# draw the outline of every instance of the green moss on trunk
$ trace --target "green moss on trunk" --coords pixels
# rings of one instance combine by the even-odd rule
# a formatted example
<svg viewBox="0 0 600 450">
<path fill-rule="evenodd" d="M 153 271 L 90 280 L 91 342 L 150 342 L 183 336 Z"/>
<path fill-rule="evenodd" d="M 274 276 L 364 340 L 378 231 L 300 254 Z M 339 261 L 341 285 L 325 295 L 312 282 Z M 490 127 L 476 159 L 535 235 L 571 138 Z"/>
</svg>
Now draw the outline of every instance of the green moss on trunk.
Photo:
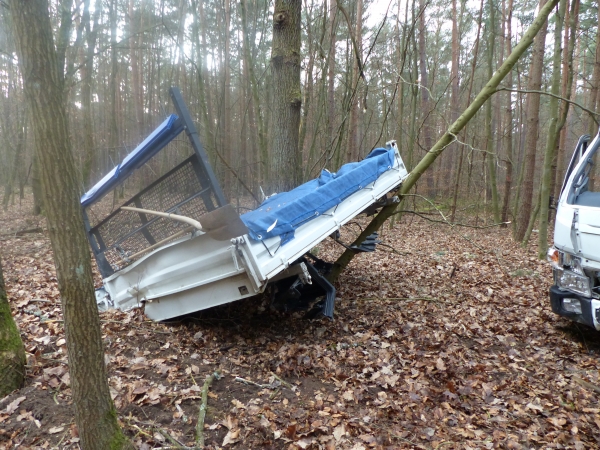
<svg viewBox="0 0 600 450">
<path fill-rule="evenodd" d="M 1 264 L 0 260 L 0 398 L 14 390 L 21 387 L 24 381 L 26 357 L 24 348 L 19 331 L 13 319 L 7 299 Z"/>
</svg>

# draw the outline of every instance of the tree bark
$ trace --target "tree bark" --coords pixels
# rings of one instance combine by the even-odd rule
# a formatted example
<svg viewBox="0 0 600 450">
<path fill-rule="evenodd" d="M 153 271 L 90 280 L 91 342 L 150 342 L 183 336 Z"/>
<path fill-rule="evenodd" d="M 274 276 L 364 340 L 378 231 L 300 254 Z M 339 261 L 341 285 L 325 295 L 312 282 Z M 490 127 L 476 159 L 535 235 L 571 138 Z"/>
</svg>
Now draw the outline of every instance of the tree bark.
<svg viewBox="0 0 600 450">
<path fill-rule="evenodd" d="M 75 415 L 82 447 L 88 450 L 133 448 L 120 429 L 108 386 L 99 318 L 95 299 L 90 257 L 79 201 L 79 181 L 72 154 L 65 105 L 63 101 L 64 86 L 58 68 L 56 51 L 54 47 L 47 0 L 32 0 L 26 1 L 10 0 L 10 9 L 28 109 L 32 121 L 43 189 L 43 197 L 61 297 Z"/>
<path fill-rule="evenodd" d="M 590 104 L 589 109 L 595 112 L 597 103 L 600 84 L 600 26 L 597 26 L 595 55 L 591 82 L 590 95 L 589 93 Z M 589 114 L 588 116 L 587 114 L 585 131 L 593 137 L 597 132 L 597 125 Z M 596 25 L 600 24 L 600 7 L 598 7 Z"/>
<path fill-rule="evenodd" d="M 269 162 L 268 159 L 268 148 L 265 128 L 263 116 L 263 110 L 261 106 L 259 92 L 259 84 L 256 75 L 252 56 L 254 49 L 254 36 L 250 34 L 248 26 L 247 13 L 247 0 L 241 0 L 240 7 L 243 37 L 243 48 L 244 66 L 247 70 L 249 75 L 247 82 L 250 88 L 251 96 L 251 111 L 256 121 L 256 126 L 252 123 L 253 132 L 258 138 L 258 144 L 259 152 L 258 156 L 260 163 L 258 167 L 260 171 L 256 183 L 263 184 L 268 177 Z"/>
<path fill-rule="evenodd" d="M 355 4 L 355 16 L 356 20 L 355 24 L 354 37 L 356 44 L 355 52 L 359 52 L 355 56 L 352 68 L 352 93 L 350 115 L 348 147 L 346 159 L 348 162 L 357 160 L 359 153 L 360 137 L 359 128 L 360 102 L 359 97 L 364 85 L 361 75 L 362 68 L 359 65 L 359 61 L 362 61 L 362 31 L 363 9 L 363 0 L 357 0 Z"/>
<path fill-rule="evenodd" d="M 547 238 L 548 230 L 549 208 L 551 183 L 551 170 L 553 161 L 556 156 L 556 147 L 560 129 L 558 128 L 559 114 L 558 98 L 553 96 L 549 102 L 549 109 L 551 116 L 548 131 L 542 171 L 542 176 L 540 190 L 539 211 L 538 252 L 538 258 L 543 259 L 546 257 L 548 244 Z M 553 64 L 551 84 L 551 93 L 558 96 L 561 86 L 561 55 L 562 51 L 561 46 L 563 26 L 566 8 L 566 0 L 560 0 L 559 6 L 559 10 L 556 15 L 554 38 Z"/>
<path fill-rule="evenodd" d="M 1 259 L 0 262 L 0 397 L 4 397 L 14 390 L 20 388 L 23 384 L 25 376 L 25 366 L 26 362 L 25 351 L 19 331 L 12 316 L 10 306 L 8 302 L 6 292 L 2 269 Z"/>
<path fill-rule="evenodd" d="M 298 147 L 300 116 L 302 99 L 300 87 L 301 11 L 301 0 L 276 0 L 273 18 L 273 37 L 271 59 L 271 66 L 273 79 L 272 138 L 272 179 L 270 180 L 271 192 L 280 192 L 289 190 L 297 186 L 300 180 L 301 174 L 299 146 Z"/>
<path fill-rule="evenodd" d="M 395 212 L 407 193 L 411 190 L 422 175 L 432 164 L 435 160 L 448 146 L 488 99 L 492 96 L 503 79 L 530 45 L 540 30 L 546 23 L 548 16 L 559 0 L 548 0 L 530 26 L 525 32 L 521 40 L 472 102 L 456 121 L 452 124 L 446 132 L 434 145 L 426 155 L 409 174 L 400 187 L 397 192 L 401 197 L 401 202 L 397 204 L 384 207 L 355 240 L 354 244 L 361 244 L 367 236 L 378 230 L 391 215 Z M 355 254 L 353 250 L 346 250 L 336 261 L 331 272 L 327 278 L 331 281 L 335 281 L 352 260 Z"/>
<path fill-rule="evenodd" d="M 92 112 L 92 86 L 93 60 L 97 38 L 98 26 L 98 22 L 101 10 L 101 0 L 96 0 L 94 6 L 93 27 L 91 24 L 89 9 L 90 0 L 84 0 L 84 12 L 82 20 L 85 22 L 86 37 L 87 47 L 83 49 L 84 59 L 81 70 L 81 98 L 83 121 L 83 158 L 82 177 L 84 186 L 89 186 L 91 179 L 92 166 L 94 157 L 94 128 Z"/>
<path fill-rule="evenodd" d="M 334 131 L 335 103 L 335 75 L 336 63 L 335 59 L 336 53 L 337 21 L 337 5 L 336 0 L 329 0 L 329 46 L 327 60 L 328 71 L 327 76 L 328 80 L 327 99 L 327 131 L 328 145 L 326 150 L 331 151 L 334 141 Z"/>
<path fill-rule="evenodd" d="M 506 159 L 506 176 L 503 190 L 504 190 L 501 219 L 504 223 L 508 221 L 508 212 L 510 201 L 513 177 L 513 127 L 512 123 L 513 119 L 511 93 L 507 91 L 505 99 L 504 112 L 503 118 L 505 129 L 503 141 L 504 152 Z M 505 13 L 506 33 L 504 39 L 507 54 L 509 54 L 512 48 L 511 40 L 513 0 L 508 0 Z M 513 79 L 512 81 L 512 71 L 507 74 L 505 86 L 512 90 Z"/>
<path fill-rule="evenodd" d="M 519 242 L 523 241 L 529 222 L 532 210 L 533 191 L 535 171 L 539 124 L 540 94 L 528 94 L 527 120 L 526 151 L 524 162 L 524 170 L 523 183 L 521 191 L 521 203 L 518 211 L 516 231 L 514 237 L 515 241 Z M 535 38 L 530 69 L 530 78 L 527 90 L 534 90 L 539 91 L 541 88 L 544 52 L 547 27 L 547 22 Z M 546 0 L 540 0 L 540 9 L 543 7 Z"/>
<path fill-rule="evenodd" d="M 459 78 L 460 46 L 458 24 L 457 0 L 452 0 L 452 33 L 451 37 L 452 41 L 451 48 L 452 48 L 451 61 L 451 121 L 454 122 L 458 117 L 460 113 L 459 108 L 459 87 L 460 89 Z M 444 186 L 445 190 L 445 195 L 449 195 L 451 185 L 453 161 L 457 160 L 455 153 L 459 150 L 458 144 L 454 143 L 449 147 L 449 152 L 447 167 L 446 178 Z"/>
<path fill-rule="evenodd" d="M 482 19 L 484 7 L 484 0 L 481 0 L 478 17 L 478 25 L 474 48 L 473 55 L 473 59 L 471 67 L 471 72 L 469 80 L 469 84 L 467 98 L 467 103 L 471 103 L 471 97 L 475 76 L 475 71 L 477 64 L 479 48 L 482 23 Z M 458 166 L 455 172 L 455 178 L 454 183 L 452 204 L 451 209 L 450 220 L 454 223 L 455 217 L 461 176 L 465 149 L 465 145 L 462 144 L 459 159 Z M 463 139 L 466 143 L 467 136 L 466 125 L 462 132 Z"/>
<path fill-rule="evenodd" d="M 432 131 L 429 117 L 430 113 L 430 99 L 428 75 L 426 63 L 426 41 L 425 16 L 426 0 L 420 0 L 419 33 L 418 43 L 419 51 L 420 91 L 421 89 L 421 109 L 423 116 L 423 145 L 425 151 L 429 151 L 432 146 Z M 435 195 L 434 188 L 434 180 L 431 172 L 428 172 L 426 177 L 427 189 L 427 194 L 430 198 Z"/>
<path fill-rule="evenodd" d="M 485 125 L 486 129 L 486 146 L 487 152 L 486 156 L 489 175 L 489 184 L 492 194 L 492 209 L 495 223 L 500 223 L 500 214 L 496 176 L 496 155 L 494 143 L 494 137 L 492 131 L 492 102 L 491 100 L 486 103 Z M 488 78 L 491 78 L 493 74 L 493 67 L 496 29 L 495 10 L 495 6 L 493 1 L 489 0 L 488 4 L 489 6 L 488 31 L 487 68 Z"/>
<path fill-rule="evenodd" d="M 569 33 L 564 33 L 562 77 L 563 81 L 561 95 L 566 98 L 574 97 L 574 91 L 577 85 L 573 83 L 573 60 L 575 48 L 576 35 L 578 23 L 579 5 L 579 0 L 572 0 L 568 13 Z M 565 159 L 565 150 L 567 130 L 563 125 L 559 138 L 559 142 L 557 156 L 554 163 L 551 192 L 553 192 L 555 201 L 557 201 L 561 191 L 566 162 Z M 568 119 L 570 110 L 568 102 L 563 102 L 561 109 L 561 117 L 564 125 Z"/>
</svg>

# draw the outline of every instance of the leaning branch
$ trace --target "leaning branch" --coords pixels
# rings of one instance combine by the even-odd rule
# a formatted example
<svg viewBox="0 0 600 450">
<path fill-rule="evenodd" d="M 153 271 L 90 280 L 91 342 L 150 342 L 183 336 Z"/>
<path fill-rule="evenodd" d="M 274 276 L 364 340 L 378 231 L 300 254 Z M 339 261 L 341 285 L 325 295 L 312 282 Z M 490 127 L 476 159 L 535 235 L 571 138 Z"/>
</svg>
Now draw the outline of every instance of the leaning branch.
<svg viewBox="0 0 600 450">
<path fill-rule="evenodd" d="M 516 45 L 511 53 L 467 108 L 421 160 L 404 181 L 397 192 L 401 199 L 408 193 L 423 174 L 433 163 L 442 152 L 455 140 L 457 135 L 467 124 L 485 103 L 496 91 L 502 81 L 533 41 L 535 36 L 546 21 L 551 11 L 557 4 L 559 0 L 549 0 L 540 10 L 538 15 L 523 36 L 520 42 Z M 399 204 L 385 206 L 381 211 L 368 225 L 355 241 L 355 246 L 365 240 L 367 236 L 378 230 L 395 211 Z M 355 254 L 350 250 L 346 250 L 338 259 L 328 277 L 330 281 L 335 281 L 352 260 Z"/>
<path fill-rule="evenodd" d="M 556 98 L 560 100 L 573 105 L 588 113 L 596 125 L 600 125 L 598 121 L 594 116 L 600 116 L 600 113 L 591 110 L 585 107 L 579 103 L 564 97 L 549 92 L 538 90 L 511 89 L 508 88 L 499 88 L 495 92 L 506 91 L 520 93 L 532 93 L 536 94 L 545 95 Z"/>
</svg>

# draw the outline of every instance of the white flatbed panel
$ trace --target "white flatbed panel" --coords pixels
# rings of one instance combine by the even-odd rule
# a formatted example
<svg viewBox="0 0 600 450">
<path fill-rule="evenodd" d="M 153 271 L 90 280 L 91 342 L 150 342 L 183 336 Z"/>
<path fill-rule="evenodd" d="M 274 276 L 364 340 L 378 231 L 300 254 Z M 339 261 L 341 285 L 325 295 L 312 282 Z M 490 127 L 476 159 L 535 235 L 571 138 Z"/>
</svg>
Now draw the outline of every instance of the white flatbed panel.
<svg viewBox="0 0 600 450">
<path fill-rule="evenodd" d="M 125 310 L 145 303 L 146 314 L 153 320 L 163 320 L 245 298 L 263 291 L 270 280 L 327 237 L 401 183 L 408 174 L 396 148 L 394 167 L 383 173 L 377 180 L 351 195 L 336 206 L 296 229 L 294 239 L 282 246 L 280 236 L 256 242 L 245 235 L 231 241 L 217 241 L 202 233 L 180 239 L 155 250 L 132 264 L 104 280 L 105 287 L 116 307 Z"/>
<path fill-rule="evenodd" d="M 145 313 L 148 318 L 156 321 L 169 319 L 175 317 L 195 312 L 228 303 L 255 295 L 255 292 L 250 292 L 246 294 L 241 294 L 239 287 L 244 286 L 248 286 L 248 279 L 246 274 L 239 274 L 234 276 L 174 294 L 156 299 L 145 303 Z"/>
</svg>

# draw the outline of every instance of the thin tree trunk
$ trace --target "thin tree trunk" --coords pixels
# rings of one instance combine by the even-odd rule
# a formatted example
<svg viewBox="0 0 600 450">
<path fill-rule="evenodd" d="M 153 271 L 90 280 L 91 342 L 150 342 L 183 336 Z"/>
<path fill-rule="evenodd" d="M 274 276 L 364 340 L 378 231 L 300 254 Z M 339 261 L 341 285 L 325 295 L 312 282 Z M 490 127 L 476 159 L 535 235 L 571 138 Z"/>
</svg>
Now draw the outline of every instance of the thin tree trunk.
<svg viewBox="0 0 600 450">
<path fill-rule="evenodd" d="M 419 40 L 418 38 L 419 50 L 420 88 L 421 92 L 421 109 L 424 118 L 423 125 L 423 145 L 426 152 L 430 150 L 432 146 L 432 134 L 431 121 L 429 117 L 430 113 L 430 99 L 428 75 L 426 63 L 426 44 L 425 39 L 426 35 L 425 22 L 425 16 L 426 0 L 420 0 L 419 33 Z M 428 171 L 426 176 L 427 190 L 427 196 L 431 197 L 435 196 L 434 182 L 432 173 Z"/>
<path fill-rule="evenodd" d="M 513 118 L 511 92 L 509 91 L 505 94 L 504 117 L 504 126 L 505 128 L 503 142 L 505 157 L 506 171 L 502 209 L 501 220 L 505 224 L 508 220 L 508 211 L 510 203 L 513 175 L 513 128 L 512 124 Z M 507 54 L 510 54 L 512 47 L 511 41 L 513 0 L 508 0 L 508 4 L 505 10 L 505 14 L 506 32 L 504 36 L 504 43 Z M 505 84 L 508 89 L 512 89 L 512 70 L 507 75 Z"/>
<path fill-rule="evenodd" d="M 455 122 L 460 113 L 459 108 L 459 77 L 460 49 L 458 23 L 457 4 L 457 0 L 452 0 L 452 33 L 451 37 L 452 41 L 451 78 L 451 122 Z M 445 187 L 446 189 L 446 195 L 449 195 L 449 189 L 451 185 L 453 163 L 456 159 L 455 153 L 460 149 L 457 143 L 452 143 L 448 152 L 448 160 Z M 462 151 L 459 157 L 462 160 Z M 462 165 L 462 161 L 459 163 Z"/>
<path fill-rule="evenodd" d="M 549 102 L 549 109 L 551 116 L 548 131 L 542 171 L 539 206 L 540 210 L 539 217 L 538 246 L 538 257 L 543 260 L 546 256 L 548 243 L 547 237 L 548 231 L 549 208 L 551 183 L 551 170 L 553 161 L 556 156 L 556 148 L 560 129 L 558 128 L 559 114 L 558 99 L 553 96 Z M 566 0 L 560 0 L 559 6 L 559 10 L 556 15 L 555 26 L 552 76 L 550 92 L 558 97 L 560 91 L 561 77 L 561 55 L 562 51 L 561 46 L 563 26 L 566 7 Z"/>
<path fill-rule="evenodd" d="M 224 22 L 223 26 L 224 40 L 223 63 L 222 71 L 223 75 L 222 88 L 222 122 L 219 127 L 222 131 L 220 144 L 222 155 L 227 164 L 232 164 L 231 117 L 231 83 L 230 54 L 231 40 L 229 31 L 231 18 L 231 0 L 225 0 L 224 5 Z M 226 198 L 231 198 L 232 193 L 233 179 L 231 171 L 226 168 L 224 178 L 225 184 L 224 189 Z"/>
<path fill-rule="evenodd" d="M 471 72 L 467 97 L 467 103 L 470 104 L 472 91 L 474 83 L 474 76 L 477 63 L 480 39 L 482 24 L 482 20 L 484 5 L 484 0 L 481 1 L 478 18 L 478 26 L 473 55 L 473 59 L 471 67 Z M 461 145 L 461 150 L 458 167 L 455 174 L 455 179 L 452 203 L 451 209 L 450 220 L 454 223 L 456 212 L 462 169 L 464 158 L 464 145 Z M 466 134 L 467 128 L 466 125 L 462 133 L 463 139 L 466 143 L 467 133 Z"/>
<path fill-rule="evenodd" d="M 300 90 L 301 6 L 301 0 L 276 0 L 273 21 L 273 38 L 271 58 L 271 64 L 273 79 L 272 140 L 272 164 L 274 176 L 270 183 L 273 192 L 287 191 L 299 184 L 301 173 L 300 157 L 298 144 L 300 116 L 302 99 Z"/>
<path fill-rule="evenodd" d="M 260 165 L 259 163 L 260 173 L 258 183 L 265 183 L 268 178 L 269 161 L 267 141 L 262 109 L 259 96 L 258 81 L 255 73 L 252 56 L 254 45 L 253 37 L 249 33 L 247 18 L 247 0 L 241 0 L 240 7 L 244 45 L 244 63 L 248 70 L 249 77 L 248 82 L 250 87 L 252 107 L 251 110 L 255 115 L 257 125 L 256 130 L 258 138 L 259 155 Z"/>
<path fill-rule="evenodd" d="M 93 61 L 97 37 L 98 23 L 101 10 L 101 0 L 96 0 L 94 4 L 94 11 L 93 28 L 90 23 L 89 6 L 89 0 L 85 0 L 84 5 L 84 14 L 82 19 L 85 23 L 87 47 L 83 50 L 84 54 L 84 60 L 82 66 L 82 77 L 81 98 L 83 121 L 83 159 L 82 178 L 84 186 L 88 186 L 91 181 L 91 175 L 94 156 L 94 131 L 92 111 L 92 94 L 91 90 L 92 86 Z"/>
<path fill-rule="evenodd" d="M 574 97 L 576 86 L 573 82 L 573 59 L 574 55 L 579 11 L 579 0 L 573 0 L 570 6 L 568 14 L 569 32 L 564 34 L 563 55 L 562 59 L 563 63 L 562 69 L 563 73 L 562 77 L 563 81 L 561 95 L 566 98 Z M 558 202 L 563 180 L 562 177 L 565 171 L 565 152 L 567 129 L 563 126 L 560 133 L 558 149 L 553 169 L 552 186 L 551 191 L 556 202 Z M 565 102 L 561 105 L 561 117 L 564 126 L 569 117 L 569 103 Z"/>
<path fill-rule="evenodd" d="M 589 109 L 595 112 L 598 99 L 600 80 L 600 26 L 597 26 L 595 55 L 593 67 L 594 67 L 590 85 L 590 91 L 589 96 L 590 102 Z M 586 124 L 585 129 L 587 133 L 593 136 L 597 133 L 597 125 L 589 114 L 586 116 Z M 596 25 L 600 25 L 600 8 L 597 4 L 597 20 Z M 589 180 L 592 182 L 593 178 Z"/>
<path fill-rule="evenodd" d="M 337 5 L 336 0 L 329 0 L 329 45 L 327 61 L 328 67 L 328 71 L 327 76 L 328 80 L 327 101 L 327 134 L 328 144 L 326 150 L 331 151 L 330 146 L 333 146 L 335 136 L 334 131 L 335 103 L 335 80 L 336 60 L 335 62 L 336 52 L 337 22 Z"/>
<path fill-rule="evenodd" d="M 95 298 L 90 256 L 79 201 L 79 182 L 72 154 L 65 105 L 63 101 L 64 86 L 59 75 L 56 52 L 54 47 L 47 0 L 18 1 L 10 0 L 10 9 L 27 105 L 32 121 L 40 167 L 49 232 L 52 245 L 64 318 L 75 417 L 82 446 L 85 450 L 133 448 L 120 429 L 108 386 L 99 318 Z"/>
<path fill-rule="evenodd" d="M 358 159 L 360 139 L 359 126 L 359 118 L 361 105 L 359 100 L 360 94 L 363 88 L 361 74 L 361 69 L 358 64 L 358 60 L 362 60 L 362 55 L 359 53 L 354 60 L 352 68 L 352 82 L 351 86 L 354 91 L 351 99 L 352 103 L 350 111 L 349 137 L 346 161 L 354 161 Z M 354 37 L 356 41 L 358 53 L 362 51 L 362 29 L 363 7 L 363 0 L 357 0 L 355 4 L 356 12 L 355 16 L 356 20 L 354 33 Z"/>
<path fill-rule="evenodd" d="M 494 147 L 494 137 L 492 131 L 492 102 L 491 100 L 486 103 L 486 114 L 485 118 L 486 136 L 487 146 L 486 144 L 487 154 L 483 155 L 487 158 L 487 166 L 489 174 L 489 185 L 492 195 L 492 209 L 495 223 L 500 223 L 500 214 L 497 185 L 496 176 L 496 153 Z M 496 29 L 495 10 L 495 6 L 493 1 L 489 0 L 489 14 L 487 67 L 488 78 L 491 78 L 493 74 L 493 67 Z"/>
<path fill-rule="evenodd" d="M 526 151 L 524 163 L 524 171 L 523 184 L 521 192 L 521 203 L 518 212 L 516 233 L 514 237 L 515 241 L 519 242 L 523 241 L 527 228 L 532 210 L 533 191 L 537 149 L 537 143 L 539 139 L 539 121 L 540 95 L 529 93 L 528 97 L 527 120 L 527 134 L 525 147 Z M 530 91 L 539 91 L 541 88 L 545 40 L 547 28 L 547 24 L 545 24 L 536 37 L 533 49 L 531 66 L 530 67 L 530 78 L 527 89 Z M 544 6 L 546 0 L 540 0 L 540 9 Z"/>
</svg>

